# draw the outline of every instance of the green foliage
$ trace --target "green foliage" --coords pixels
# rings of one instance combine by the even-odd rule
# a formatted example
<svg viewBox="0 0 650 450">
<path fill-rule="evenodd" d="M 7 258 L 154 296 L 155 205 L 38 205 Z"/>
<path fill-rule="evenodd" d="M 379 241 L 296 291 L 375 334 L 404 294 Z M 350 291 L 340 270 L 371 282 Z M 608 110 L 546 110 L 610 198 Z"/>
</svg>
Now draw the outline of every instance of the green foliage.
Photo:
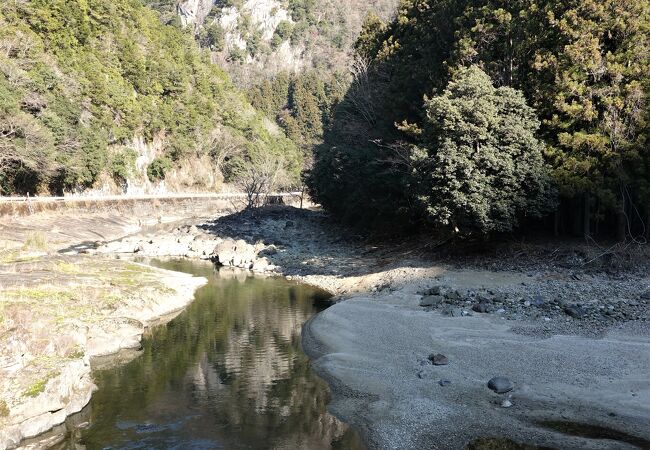
<svg viewBox="0 0 650 450">
<path fill-rule="evenodd" d="M 292 75 L 282 72 L 270 80 L 265 80 L 250 90 L 249 95 L 252 104 L 257 108 L 276 118 L 287 134 L 291 139 L 306 150 L 321 140 L 324 128 L 330 121 L 332 110 L 335 104 L 339 102 L 343 95 L 342 88 L 345 84 L 345 77 L 341 74 L 336 73 L 326 78 L 315 71 L 307 71 L 297 75 Z"/>
<path fill-rule="evenodd" d="M 153 182 L 158 181 L 164 180 L 167 173 L 172 169 L 172 163 L 170 159 L 165 157 L 155 158 L 147 168 L 147 173 L 149 180 Z"/>
<path fill-rule="evenodd" d="M 297 148 L 280 133 L 269 131 L 260 114 L 253 109 L 242 94 L 232 85 L 223 71 L 209 61 L 209 56 L 200 50 L 190 35 L 172 26 L 162 25 L 159 14 L 132 0 L 35 0 L 28 2 L 1 2 L 0 7 L 0 102 L 0 187 L 2 193 L 53 192 L 91 186 L 103 171 L 122 179 L 126 173 L 126 161 L 112 158 L 113 149 L 129 145 L 134 138 L 164 137 L 166 156 L 174 159 L 209 151 L 208 136 L 216 129 L 232 129 L 231 135 L 244 135 L 250 148 L 267 147 L 274 151 L 281 147 L 291 162 L 300 158 Z M 211 27 L 204 32 L 207 45 L 216 48 L 223 44 L 222 29 Z"/>
<path fill-rule="evenodd" d="M 497 85 L 519 89 L 540 119 L 539 136 L 543 141 L 545 160 L 551 167 L 552 180 L 566 203 L 585 198 L 592 204 L 593 220 L 615 223 L 614 216 L 650 218 L 649 200 L 648 99 L 650 88 L 650 2 L 625 0 L 402 0 L 395 21 L 385 24 L 370 15 L 355 48 L 359 59 L 351 88 L 337 109 L 334 122 L 317 154 L 316 166 L 310 177 L 313 196 L 342 216 L 352 215 L 361 204 L 370 204 L 376 216 L 386 220 L 419 217 L 411 192 L 415 188 L 408 174 L 414 170 L 411 151 L 422 137 L 413 132 L 427 127 L 422 104 L 423 95 L 441 94 L 456 72 L 472 65 L 480 66 Z M 584 216 L 586 212 L 572 207 L 568 222 Z"/>
<path fill-rule="evenodd" d="M 547 169 L 542 158 L 543 145 L 534 137 L 539 124 L 534 112 L 526 103 L 520 92 L 508 87 L 495 88 L 487 75 L 478 68 L 474 67 L 459 70 L 441 95 L 425 100 L 425 117 L 422 137 L 412 156 L 416 168 L 413 174 L 413 184 L 418 186 L 418 198 L 425 209 L 427 218 L 437 226 L 458 229 L 464 233 L 475 231 L 481 233 L 509 231 L 525 216 L 539 218 L 554 205 Z"/>
<path fill-rule="evenodd" d="M 136 169 L 135 165 L 137 157 L 137 152 L 134 150 L 127 147 L 116 152 L 113 156 L 110 169 L 112 177 L 119 183 L 123 183 L 135 174 Z"/>
<path fill-rule="evenodd" d="M 285 20 L 280 22 L 277 26 L 274 32 L 272 40 L 272 45 L 275 47 L 279 46 L 282 42 L 291 38 L 293 31 L 293 26 L 291 22 Z"/>
<path fill-rule="evenodd" d="M 222 27 L 218 23 L 214 23 L 204 28 L 201 28 L 198 39 L 200 43 L 203 47 L 207 47 L 214 51 L 223 51 L 225 44 L 225 33 Z"/>
</svg>

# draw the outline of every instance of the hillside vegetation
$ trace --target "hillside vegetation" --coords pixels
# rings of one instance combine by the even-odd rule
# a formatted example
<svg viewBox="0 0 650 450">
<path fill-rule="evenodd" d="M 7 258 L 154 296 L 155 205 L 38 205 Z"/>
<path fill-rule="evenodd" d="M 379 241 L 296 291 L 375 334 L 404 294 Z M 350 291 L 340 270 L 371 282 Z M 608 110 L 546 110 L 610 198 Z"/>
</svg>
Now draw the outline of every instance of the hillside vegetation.
<svg viewBox="0 0 650 450">
<path fill-rule="evenodd" d="M 151 180 L 162 180 L 169 171 L 191 159 L 198 159 L 234 181 L 246 165 L 272 157 L 286 173 L 285 184 L 296 183 L 302 163 L 302 155 L 280 129 L 249 104 L 245 96 L 233 86 L 228 77 L 195 42 L 192 35 L 162 23 L 158 14 L 135 0 L 34 0 L 27 2 L 1 2 L 0 7 L 0 193 L 5 194 L 33 192 L 54 193 L 94 186 L 104 175 L 122 185 L 136 169 L 136 160 L 141 157 L 139 141 L 155 146 L 155 158 L 147 160 L 144 169 Z M 216 188 L 215 183 L 202 188 Z"/>
<path fill-rule="evenodd" d="M 309 180 L 312 195 L 330 210 L 353 223 L 416 226 L 429 225 L 439 229 L 464 233 L 504 231 L 554 213 L 555 220 L 547 220 L 548 228 L 575 234 L 611 233 L 621 237 L 638 236 L 650 230 L 650 152 L 648 148 L 650 73 L 650 2 L 625 0 L 402 0 L 396 19 L 387 23 L 370 15 L 356 44 L 357 59 L 354 82 L 334 114 L 333 124 L 316 153 L 316 163 Z"/>
<path fill-rule="evenodd" d="M 309 161 L 314 145 L 321 142 L 324 129 L 329 125 L 333 106 L 339 102 L 349 85 L 352 48 L 368 11 L 387 19 L 394 15 L 399 0 L 324 0 L 162 0 L 156 1 L 144 0 L 146 4 L 160 11 L 162 20 L 171 23 L 180 22 L 185 29 L 194 32 L 197 43 L 212 53 L 212 59 L 229 73 L 236 84 L 247 91 L 254 106 L 266 112 L 303 151 Z"/>
</svg>

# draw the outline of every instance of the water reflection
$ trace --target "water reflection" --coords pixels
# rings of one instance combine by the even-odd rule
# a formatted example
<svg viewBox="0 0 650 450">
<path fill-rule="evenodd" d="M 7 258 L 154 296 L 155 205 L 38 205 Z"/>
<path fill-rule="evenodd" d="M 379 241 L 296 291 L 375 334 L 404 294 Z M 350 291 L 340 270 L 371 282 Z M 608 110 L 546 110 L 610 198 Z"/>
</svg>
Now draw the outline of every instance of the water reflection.
<svg viewBox="0 0 650 450">
<path fill-rule="evenodd" d="M 131 449 L 154 448 L 202 449 L 219 448 L 329 449 L 363 449 L 356 434 L 325 411 L 329 393 L 326 384 L 311 372 L 308 359 L 300 348 L 301 325 L 318 310 L 313 301 L 323 294 L 309 287 L 292 284 L 280 279 L 259 279 L 246 274 L 224 271 L 214 273 L 213 267 L 184 261 L 158 263 L 168 269 L 179 270 L 209 277 L 210 284 L 196 292 L 196 299 L 185 312 L 166 325 L 154 328 L 143 344 L 142 354 L 128 364 L 94 373 L 99 389 L 91 400 L 89 427 L 72 435 L 64 445 L 74 448 L 80 444 L 90 448 L 124 448 Z"/>
</svg>

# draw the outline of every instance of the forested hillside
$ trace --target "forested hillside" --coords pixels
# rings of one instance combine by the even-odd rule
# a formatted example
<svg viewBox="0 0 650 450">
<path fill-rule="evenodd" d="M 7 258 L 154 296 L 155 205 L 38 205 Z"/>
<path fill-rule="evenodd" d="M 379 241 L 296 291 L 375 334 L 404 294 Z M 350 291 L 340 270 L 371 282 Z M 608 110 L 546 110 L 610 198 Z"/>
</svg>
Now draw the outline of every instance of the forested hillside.
<svg viewBox="0 0 650 450">
<path fill-rule="evenodd" d="M 250 165 L 274 165 L 286 173 L 285 184 L 297 183 L 303 155 L 275 124 L 251 106 L 246 97 L 230 82 L 228 77 L 195 42 L 192 35 L 176 27 L 163 24 L 158 14 L 135 0 L 33 0 L 26 2 L 1 2 L 0 7 L 0 190 L 1 194 L 32 193 L 58 193 L 106 184 L 122 190 L 136 172 L 145 173 L 146 183 L 162 180 L 170 173 L 187 174 L 184 180 L 173 180 L 179 189 L 217 190 L 224 175 L 231 182 Z"/>
<path fill-rule="evenodd" d="M 247 91 L 254 106 L 266 112 L 304 152 L 310 158 L 312 146 L 321 142 L 323 131 L 329 124 L 332 108 L 342 97 L 350 83 L 351 50 L 360 30 L 365 16 L 369 11 L 387 20 L 394 15 L 399 0 L 323 0 L 142 0 L 148 5 L 160 11 L 164 22 L 178 25 L 189 31 L 193 31 L 198 44 L 211 52 L 212 60 L 227 71 L 238 86 Z"/>
<path fill-rule="evenodd" d="M 546 218 L 547 228 L 572 234 L 612 233 L 621 237 L 648 233 L 650 218 L 650 152 L 648 148 L 650 72 L 650 3 L 646 0 L 532 0 L 510 1 L 478 0 L 402 0 L 396 20 L 388 22 L 370 16 L 356 45 L 357 59 L 354 83 L 336 111 L 324 144 L 317 149 L 316 162 L 309 181 L 313 196 L 329 209 L 352 222 L 428 226 L 464 233 L 506 231 L 524 222 Z"/>
</svg>

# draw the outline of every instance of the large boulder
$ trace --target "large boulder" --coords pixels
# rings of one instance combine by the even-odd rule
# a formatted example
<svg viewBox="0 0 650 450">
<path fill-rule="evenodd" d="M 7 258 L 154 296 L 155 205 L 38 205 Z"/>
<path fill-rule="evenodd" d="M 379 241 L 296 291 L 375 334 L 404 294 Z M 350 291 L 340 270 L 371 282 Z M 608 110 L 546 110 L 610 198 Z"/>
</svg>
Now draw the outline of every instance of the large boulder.
<svg viewBox="0 0 650 450">
<path fill-rule="evenodd" d="M 255 246 L 251 245 L 240 239 L 236 241 L 229 238 L 216 245 L 212 254 L 215 261 L 224 266 L 235 267 L 247 269 L 250 269 L 255 261 L 257 256 L 257 252 Z"/>
</svg>

